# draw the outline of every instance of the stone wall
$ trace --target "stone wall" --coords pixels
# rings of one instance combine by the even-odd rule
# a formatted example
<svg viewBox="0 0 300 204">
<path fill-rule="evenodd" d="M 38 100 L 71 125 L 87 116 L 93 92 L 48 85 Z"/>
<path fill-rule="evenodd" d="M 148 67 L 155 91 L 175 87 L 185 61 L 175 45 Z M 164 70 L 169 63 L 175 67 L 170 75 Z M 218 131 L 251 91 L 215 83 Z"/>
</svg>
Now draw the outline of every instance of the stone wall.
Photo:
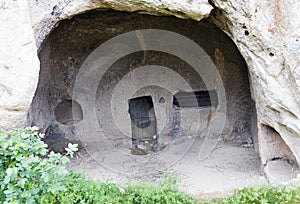
<svg viewBox="0 0 300 204">
<path fill-rule="evenodd" d="M 26 0 L 11 1 L 1 0 L 0 5 L 1 14 L 0 17 L 0 41 L 1 45 L 0 52 L 0 127 L 7 129 L 11 129 L 23 127 L 29 107 L 33 98 L 37 86 L 39 70 L 39 61 L 37 55 L 37 51 L 33 32 L 29 16 L 27 4 Z"/>
<path fill-rule="evenodd" d="M 29 115 L 29 124 L 39 126 L 48 138 L 67 138 L 71 139 L 80 137 L 73 131 L 82 124 L 64 124 L 69 117 L 67 111 L 61 110 L 60 116 L 65 115 L 65 119 L 60 122 L 61 118 L 56 116 L 57 108 L 64 101 L 69 101 L 74 98 L 74 87 L 78 76 L 87 57 L 92 54 L 95 49 L 108 40 L 123 33 L 144 29 L 161 29 L 175 32 L 192 40 L 204 50 L 202 58 L 212 59 L 211 66 L 214 66 L 220 75 L 226 94 L 226 102 L 220 97 L 221 91 L 214 80 L 204 82 L 198 72 L 189 64 L 179 57 L 161 52 L 150 51 L 133 53 L 116 61 L 103 75 L 99 80 L 91 83 L 99 83 L 94 95 L 84 97 L 95 103 L 95 110 L 100 128 L 94 132 L 103 132 L 106 139 L 114 140 L 123 138 L 129 149 L 128 142 L 131 137 L 131 123 L 128 111 L 128 102 L 130 98 L 148 95 L 152 97 L 157 120 L 159 137 L 169 141 L 177 135 L 188 137 L 195 136 L 207 136 L 223 134 L 223 139 L 228 140 L 237 145 L 241 145 L 252 137 L 257 137 L 257 132 L 252 130 L 256 123 L 252 123 L 251 118 L 256 118 L 254 105 L 250 95 L 248 72 L 245 62 L 230 38 L 211 22 L 206 20 L 199 22 L 191 20 L 184 20 L 172 17 L 157 17 L 149 15 L 141 15 L 133 13 L 110 11 L 100 11 L 95 10 L 79 15 L 71 19 L 62 21 L 58 27 L 54 30 L 44 42 L 39 54 L 41 62 L 41 68 L 39 84 L 36 93 Z M 207 90 L 207 85 L 219 95 L 219 104 L 225 103 L 226 109 L 226 122 L 223 132 L 217 133 L 211 125 L 211 120 L 215 120 L 215 114 L 211 114 L 211 107 L 202 107 L 184 108 L 176 111 L 173 106 L 173 97 L 176 93 L 184 91 L 189 92 Z M 83 120 L 86 121 L 91 114 L 84 105 L 84 101 L 78 101 L 83 110 Z M 90 87 L 89 82 L 94 79 L 87 79 L 83 86 Z M 209 73 L 210 66 L 203 67 L 204 71 Z M 161 97 L 165 99 L 165 103 L 158 103 Z M 94 135 L 98 133 L 89 132 L 85 135 Z M 97 69 L 105 69 L 100 64 Z M 99 136 L 99 142 L 105 139 Z M 176 133 L 174 126 L 178 125 Z M 187 54 L 182 50 L 182 55 Z"/>
<path fill-rule="evenodd" d="M 284 140 L 296 157 L 298 162 L 300 161 L 300 132 L 299 119 L 300 115 L 299 78 L 299 72 L 300 68 L 299 59 L 299 49 L 300 21 L 299 14 L 294 11 L 300 8 L 300 3 L 296 1 L 276 1 L 272 2 L 266 1 L 253 1 L 245 3 L 238 1 L 222 2 L 224 1 L 213 1 L 216 7 L 214 17 L 216 23 L 226 31 L 236 44 L 247 63 L 249 70 L 253 97 L 256 103 L 258 122 L 258 131 L 259 140 L 264 141 L 269 134 L 263 127 L 266 125 L 274 129 Z M 264 145 L 260 147 L 261 149 L 261 155 L 264 165 L 269 158 L 265 157 L 264 152 L 269 150 Z"/>
<path fill-rule="evenodd" d="M 142 1 L 138 0 L 123 1 L 109 0 L 88 0 L 72 1 L 62 0 L 40 1 L 28 0 L 31 22 L 34 32 L 38 49 L 50 31 L 56 26 L 58 21 L 92 9 L 110 9 L 126 11 L 133 11 L 158 15 L 172 15 L 182 18 L 188 18 L 199 20 L 208 16 L 223 30 L 229 35 L 237 46 L 247 63 L 250 75 L 251 94 L 256 104 L 257 115 L 258 139 L 263 141 L 269 134 L 270 130 L 278 134 L 289 147 L 291 151 L 295 156 L 298 162 L 300 161 L 300 95 L 299 91 L 300 85 L 300 48 L 299 34 L 300 30 L 300 19 L 299 14 L 300 4 L 297 0 L 276 1 L 261 1 L 257 0 L 249 1 L 233 0 L 229 1 L 217 0 L 206 1 L 202 0 L 177 0 L 172 1 L 168 0 L 157 1 L 149 0 Z M 1 66 L 0 97 L 1 125 L 6 128 L 14 128 L 23 126 L 24 118 L 35 90 L 38 74 L 38 61 L 36 57 L 26 2 L 22 0 L 12 2 L 1 0 L 0 9 L 5 14 L 1 16 Z M 265 158 L 263 153 L 267 147 L 261 146 L 261 156 L 264 163 L 271 158 Z"/>
</svg>

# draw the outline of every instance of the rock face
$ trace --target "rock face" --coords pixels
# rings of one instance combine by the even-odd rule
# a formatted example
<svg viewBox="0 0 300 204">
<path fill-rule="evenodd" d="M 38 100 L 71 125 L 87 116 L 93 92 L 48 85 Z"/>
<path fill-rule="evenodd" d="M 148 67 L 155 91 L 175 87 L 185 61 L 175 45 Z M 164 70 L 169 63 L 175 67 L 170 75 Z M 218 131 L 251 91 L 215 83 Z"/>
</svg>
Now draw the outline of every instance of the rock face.
<svg viewBox="0 0 300 204">
<path fill-rule="evenodd" d="M 0 44 L 1 42 L 0 54 L 0 126 L 6 129 L 13 128 L 18 128 L 23 127 L 27 112 L 30 105 L 38 82 L 39 66 L 39 61 L 38 59 L 34 36 L 29 16 L 26 0 L 10 1 L 0 0 L 0 7 L 1 12 L 0 19 Z"/>
<path fill-rule="evenodd" d="M 39 54 L 41 61 L 41 67 L 39 84 L 29 114 L 29 123 L 41 128 L 49 138 L 61 135 L 66 138 L 79 137 L 87 144 L 92 143 L 99 147 L 105 138 L 113 143 L 122 143 L 124 148 L 131 148 L 134 129 L 137 135 L 144 135 L 148 139 L 155 135 L 159 135 L 159 143 L 164 146 L 173 140 L 181 140 L 191 137 L 221 136 L 225 140 L 240 146 L 250 140 L 251 136 L 256 137 L 258 131 L 252 131 L 257 123 L 250 118 L 255 118 L 255 108 L 250 92 L 247 65 L 234 44 L 228 36 L 213 23 L 205 19 L 199 22 L 191 20 L 113 11 L 98 11 L 94 10 L 63 21 L 49 36 L 44 42 Z M 190 45 L 186 51 L 182 46 L 176 57 L 173 53 L 157 51 L 138 51 L 125 56 L 114 62 L 101 77 L 96 71 L 92 76 L 87 76 L 83 86 L 92 87 L 98 84 L 94 91 L 85 92 L 81 91 L 84 100 L 74 102 L 76 95 L 74 90 L 78 83 L 77 76 L 81 76 L 83 65 L 87 58 L 104 43 L 116 36 L 133 31 L 154 28 L 164 30 L 186 36 L 176 41 L 184 41 L 187 37 L 202 48 L 203 52 L 197 54 L 196 64 L 201 68 L 199 70 L 183 57 L 193 55 Z M 131 124 L 141 119 L 134 115 L 132 120 L 129 114 L 129 101 L 134 98 L 151 97 L 155 118 L 151 120 L 156 124 L 146 131 Z M 226 122 L 222 131 L 218 133 L 220 122 L 214 125 L 217 120 L 214 110 L 223 104 L 227 107 Z M 203 77 L 202 73 L 208 73 L 215 68 L 219 74 L 225 91 L 226 100 L 220 96 L 221 92 L 215 77 L 211 78 L 207 75 Z M 73 129 L 78 129 L 93 122 L 98 121 L 100 128 L 95 123 L 93 133 L 90 127 L 88 133 L 81 135 L 77 134 Z M 205 91 L 215 92 L 214 106 L 204 103 Z M 92 116 L 89 103 L 94 104 L 97 117 L 89 120 L 88 114 Z M 168 43 L 164 38 L 154 37 L 159 44 L 168 47 Z M 144 109 L 135 110 L 136 106 L 132 105 L 133 112 L 140 114 Z M 101 64 L 94 70 L 105 70 L 105 66 Z M 109 56 L 100 54 L 102 61 L 106 61 Z M 114 53 L 116 49 L 110 51 L 105 48 L 105 53 Z M 204 59 L 211 59 L 211 63 L 206 64 Z M 178 97 L 177 104 L 173 98 Z M 99 137 L 89 137 L 95 134 Z M 76 108 L 75 104 L 83 109 Z M 201 100 L 199 105 L 197 97 Z M 105 136 L 100 136 L 99 131 Z M 129 46 L 133 47 L 133 42 Z"/>
<path fill-rule="evenodd" d="M 232 38 L 238 47 L 247 62 L 250 76 L 252 91 L 252 96 L 256 102 L 256 106 L 258 122 L 258 136 L 259 141 L 265 141 L 269 135 L 269 128 L 273 129 L 274 134 L 279 134 L 295 156 L 298 162 L 300 161 L 300 132 L 299 119 L 300 115 L 299 74 L 300 67 L 299 60 L 300 53 L 299 52 L 300 44 L 299 40 L 300 34 L 300 20 L 299 15 L 294 12 L 300 8 L 300 3 L 295 1 L 276 1 L 272 2 L 264 1 L 254 1 L 247 3 L 243 3 L 240 1 L 213 1 L 218 10 L 215 15 L 216 23 L 222 27 Z M 267 158 L 265 153 L 273 143 L 260 146 L 261 157 L 264 164 L 271 158 Z"/>
<path fill-rule="evenodd" d="M 110 9 L 122 11 L 145 13 L 156 15 L 172 15 L 181 18 L 189 18 L 199 20 L 208 16 L 213 8 L 211 4 L 208 3 L 208 0 L 186 0 L 182 1 L 164 0 L 123 0 L 119 1 L 115 0 L 82 0 L 74 2 L 67 0 L 51 0 L 46 2 L 29 0 L 28 2 L 30 9 L 29 9 L 33 27 L 36 33 L 35 33 L 38 46 L 40 46 L 43 40 L 57 23 L 60 20 L 68 18 L 80 13 L 82 13 L 94 9 Z"/>
<path fill-rule="evenodd" d="M 58 0 L 40 1 L 28 0 L 30 18 L 38 48 L 50 32 L 60 20 L 65 19 L 92 9 L 110 9 L 159 15 L 171 15 L 181 18 L 189 18 L 197 20 L 208 17 L 225 32 L 226 32 L 236 45 L 247 63 L 252 97 L 256 106 L 259 150 L 263 165 L 275 158 L 289 159 L 294 158 L 299 165 L 300 159 L 300 31 L 300 2 L 293 0 L 279 1 L 256 0 L 250 1 L 232 0 L 228 1 L 222 0 L 160 0 L 82 0 L 76 1 Z M 33 34 L 28 17 L 28 12 L 25 0 L 19 0 L 11 2 L 0 0 L 1 18 L 1 43 L 0 71 L 1 75 L 0 82 L 0 107 L 1 125 L 7 128 L 21 127 L 24 123 L 24 118 L 34 94 L 38 77 L 38 62 L 33 38 Z M 281 151 L 273 154 L 267 154 L 268 148 L 273 145 L 280 146 Z M 277 135 L 272 138 L 281 138 L 279 141 L 275 139 L 269 139 L 270 135 Z"/>
</svg>

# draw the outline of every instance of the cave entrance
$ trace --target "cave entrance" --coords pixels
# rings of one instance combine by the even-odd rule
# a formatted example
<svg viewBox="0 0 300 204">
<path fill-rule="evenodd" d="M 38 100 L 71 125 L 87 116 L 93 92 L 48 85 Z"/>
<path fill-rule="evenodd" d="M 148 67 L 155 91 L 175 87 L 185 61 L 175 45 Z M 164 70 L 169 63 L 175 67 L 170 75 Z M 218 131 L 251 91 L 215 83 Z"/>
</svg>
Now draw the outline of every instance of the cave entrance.
<svg viewBox="0 0 300 204">
<path fill-rule="evenodd" d="M 82 128 L 90 130 L 95 127 L 99 127 L 105 138 L 113 143 L 117 143 L 115 138 L 122 138 L 119 146 L 129 149 L 132 145 L 131 124 L 131 116 L 128 112 L 129 100 L 140 97 L 151 96 L 156 119 L 156 135 L 159 135 L 158 141 L 162 146 L 175 138 L 197 137 L 208 134 L 207 129 L 212 133 L 219 128 L 211 125 L 212 121 L 218 120 L 218 115 L 214 112 L 221 106 L 226 106 L 226 121 L 222 133 L 223 139 L 233 144 L 241 146 L 246 143 L 251 146 L 256 144 L 257 129 L 254 103 L 251 97 L 247 67 L 243 58 L 230 38 L 208 19 L 198 22 L 168 17 L 160 17 L 112 11 L 91 11 L 68 20 L 61 21 L 59 26 L 50 34 L 43 44 L 39 54 L 41 65 L 39 82 L 28 118 L 29 124 L 39 126 L 43 132 L 54 132 L 62 138 L 66 138 L 80 140 L 80 134 L 74 130 Z M 119 35 L 134 31 L 142 46 L 143 37 L 137 30 L 153 28 L 170 31 L 190 39 L 205 51 L 205 56 L 199 56 L 203 60 L 208 59 L 212 61 L 211 65 L 203 63 L 203 70 L 209 71 L 216 68 L 222 80 L 225 93 L 226 103 L 221 97 L 218 85 L 214 79 L 206 83 L 204 78 L 187 62 L 174 54 L 150 50 L 146 52 L 140 51 L 129 54 L 115 61 L 103 75 L 94 82 L 89 78 L 81 85 L 83 93 L 95 86 L 97 90 L 89 97 L 74 99 L 74 86 L 83 64 L 89 55 L 102 44 Z M 91 114 L 84 103 L 97 106 L 94 110 L 97 119 L 90 119 Z M 87 119 L 99 123 L 89 127 L 80 127 Z M 102 55 L 97 58 L 99 65 L 95 70 L 102 70 L 105 63 L 101 64 L 101 59 L 106 62 Z M 97 135 L 96 131 L 84 135 Z M 115 51 L 123 48 L 116 45 Z M 182 50 L 182 56 L 189 54 Z M 168 40 L 161 38 L 162 44 Z M 86 144 L 91 143 L 88 138 Z M 125 19 L 121 24 L 120 19 Z"/>
<path fill-rule="evenodd" d="M 45 138 L 50 148 L 58 145 L 64 149 L 69 142 L 82 144 L 82 152 L 81 165 L 74 164 L 77 170 L 92 160 L 97 162 L 86 172 L 90 177 L 104 178 L 110 176 L 119 178 L 121 174 L 154 180 L 162 177 L 167 170 L 172 169 L 180 175 L 187 175 L 185 185 L 198 191 L 223 191 L 244 186 L 258 179 L 260 163 L 259 156 L 253 147 L 256 143 L 257 127 L 254 103 L 251 97 L 247 66 L 238 49 L 229 37 L 213 23 L 212 19 L 206 19 L 199 22 L 171 17 L 163 17 L 113 11 L 95 11 L 84 13 L 62 21 L 44 41 L 39 54 L 41 65 L 39 81 L 28 117 L 29 125 L 36 125 L 46 134 Z M 176 49 L 178 55 L 156 50 L 141 50 L 123 55 L 111 63 L 106 70 L 105 65 L 110 62 L 106 57 L 107 53 L 117 54 L 124 48 L 130 48 L 135 45 L 140 48 L 147 48 L 147 37 L 140 31 L 152 29 L 171 32 L 186 38 L 179 43 L 193 42 L 203 49 L 206 54 L 193 52 L 188 49 Z M 209 81 L 196 71 L 184 57 L 188 57 L 197 64 L 206 60 L 211 63 L 203 63 L 202 70 L 204 75 L 214 69 L 219 73 L 225 91 L 220 91 L 218 82 L 208 74 Z M 119 41 L 97 55 L 93 55 L 94 51 L 111 39 L 134 31 L 134 35 L 127 44 Z M 161 47 L 176 44 L 175 40 L 165 35 L 155 39 Z M 88 72 L 81 72 L 90 56 L 95 58 L 86 65 L 96 66 Z M 203 152 L 207 147 L 211 148 L 205 155 L 206 160 L 199 161 L 199 150 Z M 76 98 L 74 92 L 76 85 L 80 93 L 90 93 L 89 95 Z M 78 80 L 82 73 L 90 73 L 89 77 Z M 226 114 L 218 114 L 221 107 L 226 107 Z M 220 133 L 219 119 L 225 121 Z M 135 39 L 136 44 L 130 42 Z M 102 76 L 97 74 L 103 71 Z"/>
<path fill-rule="evenodd" d="M 157 140 L 157 135 L 156 137 L 157 132 L 156 121 L 155 113 L 153 103 L 151 96 L 145 96 L 141 97 L 134 98 L 129 100 L 129 112 L 131 120 L 132 139 L 132 143 L 133 147 L 132 153 L 136 152 L 140 149 L 146 153 L 152 149 L 155 144 Z M 141 147 L 143 144 L 144 148 Z"/>
</svg>

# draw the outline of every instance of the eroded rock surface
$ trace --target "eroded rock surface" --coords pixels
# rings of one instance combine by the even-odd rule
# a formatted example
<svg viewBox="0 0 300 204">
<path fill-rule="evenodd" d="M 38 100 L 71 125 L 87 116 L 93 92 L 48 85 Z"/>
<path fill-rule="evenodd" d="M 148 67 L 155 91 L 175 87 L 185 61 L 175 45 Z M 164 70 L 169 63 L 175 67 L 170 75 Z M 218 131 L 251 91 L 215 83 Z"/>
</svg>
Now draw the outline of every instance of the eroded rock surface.
<svg viewBox="0 0 300 204">
<path fill-rule="evenodd" d="M 208 0 L 186 0 L 182 1 L 180 0 L 176 1 L 170 0 L 99 0 L 81 0 L 77 1 L 61 0 L 39 1 L 29 0 L 29 10 L 36 36 L 37 44 L 40 45 L 47 35 L 59 20 L 65 19 L 92 9 L 108 9 L 133 12 L 144 13 L 155 15 L 172 15 L 181 18 L 189 18 L 199 20 L 208 16 L 213 8 L 211 4 L 208 3 Z"/>
<path fill-rule="evenodd" d="M 43 41 L 52 29 L 56 26 L 58 21 L 92 9 L 111 9 L 125 11 L 132 11 L 157 15 L 172 15 L 182 18 L 189 18 L 197 20 L 210 16 L 212 20 L 230 36 L 237 46 L 248 65 L 252 95 L 256 105 L 258 130 L 258 140 L 263 140 L 269 135 L 263 127 L 267 126 L 275 130 L 287 145 L 299 164 L 300 158 L 300 61 L 300 13 L 300 2 L 293 0 L 279 1 L 256 0 L 250 1 L 232 0 L 228 1 L 218 0 L 207 1 L 203 0 L 132 0 L 128 1 L 110 0 L 81 0 L 77 1 L 57 0 L 42 1 L 28 0 L 30 17 L 36 38 L 37 46 L 40 47 Z M 24 118 L 35 91 L 38 77 L 38 62 L 26 4 L 25 0 L 10 1 L 0 0 L 1 24 L 0 91 L 0 107 L 1 125 L 8 128 L 20 127 L 24 125 Z M 263 152 L 268 146 L 261 146 L 261 157 L 264 158 Z"/>
<path fill-rule="evenodd" d="M 39 54 L 42 63 L 39 83 L 29 116 L 29 124 L 39 126 L 49 138 L 60 134 L 64 138 L 80 137 L 83 143 L 99 146 L 103 145 L 103 139 L 120 146 L 131 148 L 132 122 L 129 115 L 130 106 L 128 101 L 134 98 L 146 96 L 151 98 L 155 114 L 155 131 L 145 132 L 138 128 L 137 133 L 148 138 L 154 135 L 158 135 L 160 145 L 164 147 L 176 138 L 199 137 L 222 136 L 223 140 L 230 141 L 233 145 L 241 146 L 247 142 L 251 145 L 251 137 L 256 137 L 257 132 L 254 127 L 257 123 L 251 119 L 256 118 L 254 105 L 250 92 L 247 66 L 231 39 L 209 20 L 204 20 L 200 22 L 169 17 L 161 17 L 122 12 L 93 10 L 62 22 L 49 36 L 44 42 Z M 193 60 L 187 61 L 182 57 L 195 55 L 188 45 L 186 51 L 181 44 L 177 55 L 164 51 L 152 50 L 134 52 L 118 59 L 101 75 L 97 71 L 105 70 L 105 66 L 89 59 L 103 44 L 121 34 L 144 29 L 158 29 L 171 31 L 186 37 L 196 43 L 204 51 L 196 55 L 202 57 L 195 62 L 203 71 L 192 65 Z M 180 93 L 187 94 L 207 90 L 217 90 L 218 95 L 215 100 L 215 107 L 208 105 L 190 104 L 186 107 L 175 106 L 173 98 Z M 222 106 L 226 106 L 226 121 L 222 131 L 218 132 L 221 126 L 220 117 L 216 113 L 215 109 Z M 210 72 L 215 69 L 219 73 L 226 98 L 221 97 L 222 92 L 216 81 L 216 76 Z M 168 47 L 169 41 L 162 37 L 156 36 L 155 40 L 161 44 L 168 42 L 162 47 Z M 78 77 L 83 73 L 93 73 L 84 77 L 84 84 L 80 85 Z M 96 59 L 100 58 L 103 62 L 109 59 L 109 55 L 99 54 Z M 85 69 L 85 61 L 95 64 L 96 68 Z M 88 132 L 80 133 L 74 129 L 83 129 L 88 126 Z M 115 53 L 116 49 L 110 50 L 104 49 L 105 54 Z M 83 97 L 78 97 L 76 93 L 78 86 Z M 76 111 L 75 100 L 83 111 Z M 211 64 L 203 63 L 206 59 L 212 59 Z M 193 96 L 184 103 L 191 103 Z M 70 121 L 73 112 L 74 121 Z M 93 112 L 90 107 L 95 107 Z M 96 118 L 92 117 L 95 112 Z M 84 90 L 88 87 L 89 91 Z"/>
<path fill-rule="evenodd" d="M 275 129 L 289 146 L 291 150 L 295 155 L 298 161 L 300 160 L 300 106 L 300 96 L 299 92 L 300 80 L 299 50 L 300 46 L 299 38 L 300 28 L 300 19 L 299 15 L 300 3 L 293 0 L 268 2 L 270 1 L 258 1 L 258 0 L 247 2 L 237 0 L 233 1 L 229 1 L 213 0 L 211 3 L 214 8 L 211 15 L 217 24 L 231 37 L 238 47 L 245 59 L 249 69 L 252 92 L 252 96 L 256 103 L 259 137 L 265 137 L 267 134 L 260 125 L 267 125 Z M 85 11 L 90 9 L 101 8 L 112 8 L 117 10 L 134 11 L 159 15 L 172 15 L 199 20 L 210 13 L 210 5 L 205 1 L 200 0 L 188 1 L 105 1 L 89 1 L 83 0 L 76 3 L 63 1 L 49 1 L 45 3 L 33 1 L 29 1 L 31 16 L 38 44 L 38 46 L 57 21 Z"/>
<path fill-rule="evenodd" d="M 300 115 L 299 74 L 300 67 L 299 60 L 300 55 L 299 51 L 300 45 L 300 21 L 299 14 L 294 12 L 300 8 L 300 3 L 296 1 L 276 1 L 272 2 L 266 1 L 253 1 L 245 3 L 241 1 L 218 1 L 214 0 L 214 4 L 219 10 L 216 12 L 215 17 L 217 24 L 226 30 L 238 47 L 247 62 L 250 76 L 252 91 L 252 96 L 256 103 L 258 122 L 258 134 L 259 140 L 264 140 L 268 133 L 264 130 L 263 125 L 268 125 L 276 130 L 294 154 L 298 162 L 300 161 Z M 266 146 L 261 146 L 262 152 L 267 151 Z"/>
<path fill-rule="evenodd" d="M 28 12 L 27 4 L 26 0 L 11 1 L 1 0 L 0 5 L 1 14 L 0 17 L 0 95 L 0 126 L 6 129 L 10 129 L 23 127 L 27 112 L 30 105 L 38 82 L 39 66 L 39 62 L 36 49 L 34 36 Z"/>
</svg>

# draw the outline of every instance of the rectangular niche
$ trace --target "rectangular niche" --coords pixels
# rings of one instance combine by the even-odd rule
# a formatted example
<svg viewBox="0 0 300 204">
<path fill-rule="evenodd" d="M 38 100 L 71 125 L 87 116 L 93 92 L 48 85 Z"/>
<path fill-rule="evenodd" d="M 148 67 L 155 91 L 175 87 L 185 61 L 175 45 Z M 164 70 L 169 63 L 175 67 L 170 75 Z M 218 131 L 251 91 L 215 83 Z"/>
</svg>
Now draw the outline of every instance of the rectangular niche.
<svg viewBox="0 0 300 204">
<path fill-rule="evenodd" d="M 173 106 L 176 108 L 174 109 L 191 108 L 212 107 L 215 107 L 215 109 L 218 105 L 218 100 L 217 91 L 215 90 L 210 90 L 208 91 L 204 91 L 184 92 L 180 92 L 176 93 L 173 97 Z"/>
<path fill-rule="evenodd" d="M 129 100 L 129 112 L 131 120 L 132 130 L 132 139 L 152 139 L 155 134 L 156 136 L 156 120 L 152 98 L 151 96 L 142 96 L 144 97 L 140 97 L 134 98 Z"/>
</svg>

